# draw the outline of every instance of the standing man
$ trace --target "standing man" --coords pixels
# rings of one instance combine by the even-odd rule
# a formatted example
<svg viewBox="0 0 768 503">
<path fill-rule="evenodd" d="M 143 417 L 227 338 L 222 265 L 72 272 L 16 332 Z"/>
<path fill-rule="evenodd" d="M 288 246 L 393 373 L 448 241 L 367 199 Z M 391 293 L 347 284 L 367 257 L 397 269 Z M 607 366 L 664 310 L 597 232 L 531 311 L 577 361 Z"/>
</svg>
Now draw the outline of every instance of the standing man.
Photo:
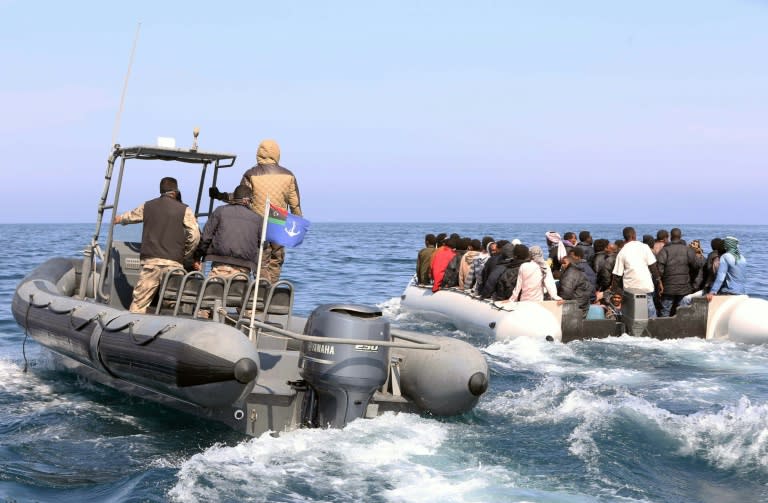
<svg viewBox="0 0 768 503">
<path fill-rule="evenodd" d="M 165 271 L 174 268 L 182 268 L 185 257 L 190 256 L 197 246 L 200 236 L 198 224 L 191 209 L 181 202 L 177 179 L 165 176 L 160 183 L 160 197 L 146 202 L 135 209 L 115 217 L 114 223 L 123 225 L 143 222 L 140 256 L 142 268 L 133 295 L 130 311 L 136 313 L 145 313 L 155 294 Z"/>
<path fill-rule="evenodd" d="M 693 292 L 692 281 L 696 276 L 699 267 L 695 251 L 682 240 L 682 231 L 678 228 L 672 228 L 670 232 L 670 239 L 656 255 L 659 272 L 665 287 L 664 292 L 661 296 L 661 317 L 675 316 L 678 305 L 683 297 Z"/>
<path fill-rule="evenodd" d="M 579 241 L 575 247 L 581 248 L 583 250 L 584 256 L 583 260 L 594 270 L 594 256 L 596 252 L 593 245 L 593 238 L 588 230 L 582 230 L 579 234 Z"/>
<path fill-rule="evenodd" d="M 617 291 L 620 280 L 623 280 L 623 289 L 629 293 L 638 294 L 646 294 L 647 298 L 648 314 L 648 319 L 656 317 L 656 310 L 653 300 L 654 284 L 658 283 L 658 292 L 663 295 L 663 285 L 660 279 L 655 256 L 650 247 L 638 240 L 635 229 L 631 227 L 624 227 L 623 232 L 625 243 L 616 256 L 616 262 L 612 272 L 611 292 Z"/>
<path fill-rule="evenodd" d="M 280 155 L 279 145 L 274 140 L 268 139 L 261 142 L 257 151 L 257 164 L 244 173 L 240 185 L 247 185 L 252 191 L 251 208 L 262 217 L 265 209 L 267 197 L 273 205 L 284 209 L 289 209 L 291 213 L 297 216 L 302 216 L 300 205 L 300 196 L 296 178 L 291 171 L 279 165 Z M 268 242 L 265 246 L 265 252 L 261 267 L 261 273 L 263 277 L 273 283 L 279 279 L 281 269 L 285 256 L 285 251 L 283 246 Z M 215 186 L 209 190 L 209 194 L 212 198 L 228 201 L 231 197 L 229 193 L 219 191 Z"/>
<path fill-rule="evenodd" d="M 216 208 L 207 221 L 195 256 L 212 262 L 211 271 L 208 277 L 230 277 L 239 273 L 249 274 L 257 269 L 258 257 L 261 243 L 260 239 L 263 221 L 262 217 L 250 209 L 252 191 L 249 186 L 239 185 L 235 190 L 229 204 Z"/>
</svg>

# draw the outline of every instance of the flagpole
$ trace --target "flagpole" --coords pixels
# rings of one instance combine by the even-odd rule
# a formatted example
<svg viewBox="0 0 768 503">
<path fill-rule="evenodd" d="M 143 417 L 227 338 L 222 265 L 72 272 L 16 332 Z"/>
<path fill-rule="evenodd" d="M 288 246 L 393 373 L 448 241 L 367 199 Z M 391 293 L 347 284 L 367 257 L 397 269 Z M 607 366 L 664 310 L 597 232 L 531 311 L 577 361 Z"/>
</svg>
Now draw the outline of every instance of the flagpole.
<svg viewBox="0 0 768 503">
<path fill-rule="evenodd" d="M 255 319 L 256 306 L 261 274 L 261 270 L 263 258 L 264 246 L 268 221 L 269 217 L 270 201 L 268 195 L 265 202 L 265 207 L 263 215 L 263 220 L 257 266 L 255 278 L 255 282 L 249 329 L 249 339 L 252 343 L 254 340 L 253 328 Z"/>
</svg>

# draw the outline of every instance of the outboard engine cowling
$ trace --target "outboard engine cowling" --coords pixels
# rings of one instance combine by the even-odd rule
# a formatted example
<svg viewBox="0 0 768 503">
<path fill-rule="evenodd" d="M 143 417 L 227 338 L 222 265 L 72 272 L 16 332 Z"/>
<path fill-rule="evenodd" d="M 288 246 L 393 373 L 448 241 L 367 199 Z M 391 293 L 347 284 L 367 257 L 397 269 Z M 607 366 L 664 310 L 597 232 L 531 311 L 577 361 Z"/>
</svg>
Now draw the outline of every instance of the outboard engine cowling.
<svg viewBox="0 0 768 503">
<path fill-rule="evenodd" d="M 354 419 L 364 416 L 368 403 L 375 391 L 386 382 L 389 366 L 389 348 L 376 345 L 376 341 L 390 341 L 390 325 L 382 316 L 382 312 L 374 307 L 346 304 L 326 304 L 316 308 L 309 317 L 304 330 L 305 334 L 318 337 L 367 340 L 369 344 L 355 344 L 303 342 L 301 352 L 301 376 L 314 392 L 313 403 L 305 409 L 305 422 L 320 427 L 330 426 L 340 428 Z"/>
</svg>

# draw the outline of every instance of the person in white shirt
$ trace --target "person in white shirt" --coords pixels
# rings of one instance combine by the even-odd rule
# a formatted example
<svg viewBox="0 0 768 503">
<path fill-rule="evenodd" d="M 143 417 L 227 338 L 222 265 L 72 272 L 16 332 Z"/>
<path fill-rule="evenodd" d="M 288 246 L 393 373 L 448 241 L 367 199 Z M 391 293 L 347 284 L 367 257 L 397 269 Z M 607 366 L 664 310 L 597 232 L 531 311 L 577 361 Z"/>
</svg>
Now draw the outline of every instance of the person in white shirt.
<svg viewBox="0 0 768 503">
<path fill-rule="evenodd" d="M 648 318 L 656 318 L 657 314 L 653 300 L 654 284 L 658 285 L 659 294 L 663 293 L 663 288 L 656 262 L 656 258 L 650 247 L 638 240 L 635 229 L 631 227 L 625 227 L 622 232 L 626 243 L 616 257 L 616 262 L 612 271 L 613 279 L 611 286 L 611 291 L 618 291 L 619 279 L 623 279 L 623 289 L 629 293 L 638 294 L 647 294 Z"/>
</svg>

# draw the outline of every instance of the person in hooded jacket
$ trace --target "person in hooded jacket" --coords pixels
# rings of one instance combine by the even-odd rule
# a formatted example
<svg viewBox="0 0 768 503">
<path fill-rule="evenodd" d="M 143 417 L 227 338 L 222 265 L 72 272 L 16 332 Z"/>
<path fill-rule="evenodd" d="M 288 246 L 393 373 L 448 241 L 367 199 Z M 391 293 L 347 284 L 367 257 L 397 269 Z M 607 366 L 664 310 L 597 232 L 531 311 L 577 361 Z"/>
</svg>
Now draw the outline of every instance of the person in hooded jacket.
<svg viewBox="0 0 768 503">
<path fill-rule="evenodd" d="M 479 295 L 482 285 L 482 276 L 485 265 L 489 258 L 497 253 L 496 244 L 493 237 L 489 236 L 485 236 L 481 242 L 481 251 L 474 259 L 467 273 L 464 283 L 464 290 L 474 295 Z"/>
<path fill-rule="evenodd" d="M 465 284 L 468 277 L 474 261 L 481 253 L 482 247 L 480 240 L 466 238 L 469 240 L 466 246 L 467 250 L 465 254 L 463 255 L 459 271 L 458 288 L 464 290 L 465 288 Z"/>
<path fill-rule="evenodd" d="M 722 240 L 725 251 L 720 257 L 717 275 L 713 284 L 709 292 L 706 296 L 709 302 L 716 295 L 742 295 L 746 294 L 746 273 L 747 261 L 738 246 L 739 241 L 736 237 L 728 236 Z"/>
<path fill-rule="evenodd" d="M 696 276 L 699 265 L 695 251 L 682 240 L 682 231 L 678 227 L 670 230 L 670 240 L 658 253 L 656 257 L 660 276 L 664 286 L 664 290 L 661 296 L 661 317 L 674 316 L 678 306 L 683 297 L 693 292 L 692 281 Z"/>
<path fill-rule="evenodd" d="M 250 187 L 252 191 L 251 209 L 264 218 L 265 205 L 268 197 L 270 203 L 284 209 L 289 209 L 291 213 L 297 216 L 302 216 L 299 191 L 296 179 L 292 172 L 279 164 L 281 152 L 278 143 L 268 138 L 260 143 L 257 150 L 257 164 L 245 172 L 242 177 L 241 184 Z M 285 257 L 285 251 L 283 246 L 268 242 L 265 246 L 265 250 L 261 266 L 261 273 L 263 277 L 273 283 L 278 280 Z M 209 192 L 210 197 L 228 202 L 231 198 L 231 193 L 221 192 L 215 187 L 210 187 Z"/>
</svg>

